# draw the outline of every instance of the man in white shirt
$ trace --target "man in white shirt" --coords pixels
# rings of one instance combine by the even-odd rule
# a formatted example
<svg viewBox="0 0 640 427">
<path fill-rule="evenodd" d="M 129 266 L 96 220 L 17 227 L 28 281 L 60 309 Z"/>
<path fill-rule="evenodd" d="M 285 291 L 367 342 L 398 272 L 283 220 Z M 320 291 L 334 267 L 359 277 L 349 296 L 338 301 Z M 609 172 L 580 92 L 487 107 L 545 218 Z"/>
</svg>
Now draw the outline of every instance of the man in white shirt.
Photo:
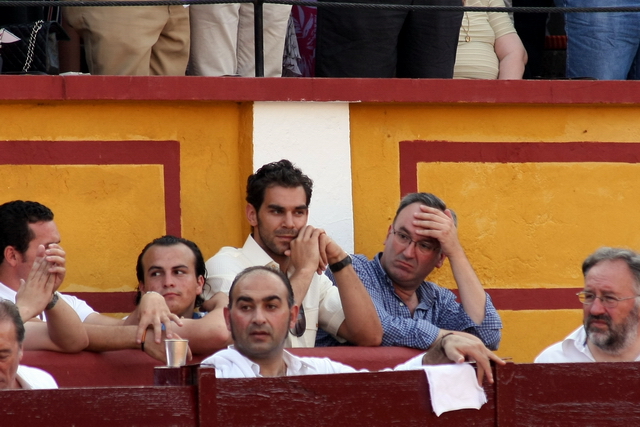
<svg viewBox="0 0 640 427">
<path fill-rule="evenodd" d="M 262 266 L 255 266 L 243 270 L 233 281 L 229 296 L 229 305 L 224 311 L 225 319 L 235 344 L 209 357 L 202 362 L 202 366 L 214 366 L 218 378 L 268 377 L 357 372 L 354 368 L 323 358 L 297 357 L 284 350 L 285 342 L 289 329 L 295 324 L 299 308 L 294 303 L 293 290 L 289 280 L 281 271 Z M 505 363 L 485 347 L 478 338 L 465 334 L 452 333 L 441 338 L 432 350 L 416 357 L 397 367 L 396 370 L 415 369 L 424 364 L 450 363 L 454 361 L 461 364 L 465 359 L 477 361 L 479 382 L 484 374 L 489 381 L 493 382 L 489 361 L 493 360 L 501 364 Z"/>
<path fill-rule="evenodd" d="M 583 304 L 583 325 L 569 335 L 566 339 L 547 348 L 535 359 L 535 363 L 602 362 L 617 362 L 640 361 L 640 331 L 638 327 L 640 318 L 640 254 L 628 249 L 601 247 L 583 262 L 582 269 L 584 277 L 584 289 L 576 295 Z"/>
<path fill-rule="evenodd" d="M 351 264 L 351 257 L 323 231 L 307 224 L 313 181 L 286 159 L 263 166 L 247 179 L 246 215 L 253 232 L 247 239 L 243 248 L 224 247 L 207 262 L 208 277 L 207 282 L 214 293 L 220 291 L 228 293 L 234 277 L 245 268 L 258 265 L 271 265 L 289 275 L 294 291 L 295 301 L 301 308 L 299 319 L 287 338 L 287 347 L 314 347 L 318 326 L 334 336 L 357 345 L 368 346 L 379 346 L 382 338 L 382 327 L 373 303 Z M 333 273 L 337 287 L 321 272 L 328 266 Z M 204 308 L 209 308 L 207 301 Z"/>
<path fill-rule="evenodd" d="M 88 340 L 79 315 L 93 312 L 86 304 L 74 298 L 61 295 L 57 291 L 65 277 L 65 252 L 60 246 L 60 236 L 53 220 L 53 214 L 47 207 L 35 202 L 27 202 L 17 200 L 0 205 L 0 298 L 15 302 L 18 306 L 27 331 L 25 348 L 29 350 L 48 350 L 64 352 L 79 352 L 87 346 Z"/>
<path fill-rule="evenodd" d="M 50 389 L 57 388 L 57 384 L 51 375 L 40 369 L 19 365 L 23 352 L 23 343 L 25 336 L 25 330 L 24 325 L 20 317 L 19 310 L 11 301 L 0 299 L 0 389 Z"/>
</svg>

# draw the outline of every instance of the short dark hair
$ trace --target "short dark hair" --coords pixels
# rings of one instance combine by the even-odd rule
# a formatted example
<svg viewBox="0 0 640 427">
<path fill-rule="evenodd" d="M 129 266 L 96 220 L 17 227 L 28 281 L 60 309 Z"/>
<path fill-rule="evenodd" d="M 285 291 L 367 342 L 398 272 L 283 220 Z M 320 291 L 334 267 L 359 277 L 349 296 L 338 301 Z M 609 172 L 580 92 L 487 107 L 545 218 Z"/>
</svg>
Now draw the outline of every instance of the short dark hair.
<svg viewBox="0 0 640 427">
<path fill-rule="evenodd" d="M 138 282 L 144 283 L 144 268 L 142 264 L 142 259 L 145 253 L 153 246 L 172 246 L 180 244 L 183 244 L 189 248 L 193 252 L 195 259 L 195 269 L 196 277 L 203 276 L 206 280 L 207 272 L 205 262 L 202 254 L 198 246 L 192 241 L 182 238 L 169 235 L 165 235 L 152 241 L 145 246 L 137 258 L 136 271 Z M 200 307 L 204 301 L 204 299 L 201 294 L 196 296 L 195 307 Z M 138 286 L 135 300 L 135 304 L 138 305 L 142 296 L 142 295 Z"/>
<path fill-rule="evenodd" d="M 0 205 L 0 265 L 4 260 L 4 249 L 9 246 L 14 247 L 19 253 L 23 254 L 27 251 L 29 244 L 35 237 L 33 231 L 29 228 L 29 224 L 33 224 L 42 221 L 52 221 L 54 217 L 53 212 L 47 207 L 37 202 L 29 201 L 16 200 Z"/>
<path fill-rule="evenodd" d="M 0 298 L 0 322 L 10 321 L 14 324 L 16 333 L 16 340 L 21 347 L 24 340 L 25 334 L 25 328 L 18 309 L 16 305 L 9 300 L 4 299 Z"/>
<path fill-rule="evenodd" d="M 582 265 L 583 276 L 586 276 L 590 269 L 599 263 L 605 261 L 613 261 L 620 260 L 624 261 L 627 265 L 634 278 L 634 285 L 636 292 L 640 293 L 640 254 L 630 249 L 606 247 L 601 247 L 586 258 Z"/>
<path fill-rule="evenodd" d="M 253 174 L 248 177 L 246 192 L 247 192 L 246 201 L 250 203 L 258 212 L 263 202 L 266 190 L 271 187 L 275 186 L 279 186 L 287 188 L 294 188 L 302 186 L 306 195 L 306 203 L 307 207 L 310 205 L 313 186 L 313 181 L 298 168 L 293 165 L 289 160 L 283 159 L 279 161 L 266 164 L 261 167 Z"/>
<path fill-rule="evenodd" d="M 247 275 L 259 272 L 263 272 L 273 274 L 281 280 L 287 290 L 287 299 L 288 307 L 291 308 L 294 304 L 294 295 L 291 283 L 288 277 L 279 270 L 265 266 L 252 266 L 254 267 L 249 267 L 237 274 L 233 281 L 229 291 L 229 299 L 228 308 L 231 309 L 233 304 L 232 295 L 236 284 Z"/>
<path fill-rule="evenodd" d="M 418 203 L 440 210 L 444 212 L 447 208 L 445 202 L 438 197 L 431 193 L 418 192 L 420 193 L 409 193 L 403 197 L 397 210 L 394 218 L 393 223 L 395 223 L 397 217 L 402 210 L 408 206 L 414 203 Z M 457 216 L 453 210 L 449 208 L 450 211 L 453 217 L 454 224 L 457 226 Z"/>
</svg>

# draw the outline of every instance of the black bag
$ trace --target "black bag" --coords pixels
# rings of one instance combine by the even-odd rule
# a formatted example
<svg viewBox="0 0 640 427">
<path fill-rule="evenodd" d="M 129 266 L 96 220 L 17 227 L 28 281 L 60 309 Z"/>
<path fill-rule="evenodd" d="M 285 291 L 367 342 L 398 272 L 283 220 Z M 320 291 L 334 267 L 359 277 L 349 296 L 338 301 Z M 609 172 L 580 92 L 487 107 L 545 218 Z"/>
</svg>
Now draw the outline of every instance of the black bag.
<svg viewBox="0 0 640 427">
<path fill-rule="evenodd" d="M 0 46 L 0 55 L 2 59 L 2 66 L 1 73 L 57 74 L 59 74 L 58 40 L 69 40 L 69 36 L 57 21 L 44 21 L 40 20 L 32 23 L 6 25 L 4 28 L 22 40 L 12 43 L 5 43 Z"/>
</svg>

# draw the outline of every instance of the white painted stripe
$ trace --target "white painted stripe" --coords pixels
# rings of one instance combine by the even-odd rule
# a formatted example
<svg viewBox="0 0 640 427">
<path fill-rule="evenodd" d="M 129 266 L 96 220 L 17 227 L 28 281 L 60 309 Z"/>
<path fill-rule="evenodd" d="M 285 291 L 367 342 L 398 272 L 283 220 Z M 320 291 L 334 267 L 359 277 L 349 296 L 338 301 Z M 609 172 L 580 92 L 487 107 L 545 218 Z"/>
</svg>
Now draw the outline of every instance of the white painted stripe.
<svg viewBox="0 0 640 427">
<path fill-rule="evenodd" d="M 309 224 L 323 228 L 347 252 L 352 253 L 354 248 L 351 159 L 350 148 L 349 103 L 281 102 L 255 102 L 253 111 L 254 127 L 254 148 L 253 159 L 254 171 L 264 164 L 285 158 L 290 160 L 314 181 Z"/>
</svg>

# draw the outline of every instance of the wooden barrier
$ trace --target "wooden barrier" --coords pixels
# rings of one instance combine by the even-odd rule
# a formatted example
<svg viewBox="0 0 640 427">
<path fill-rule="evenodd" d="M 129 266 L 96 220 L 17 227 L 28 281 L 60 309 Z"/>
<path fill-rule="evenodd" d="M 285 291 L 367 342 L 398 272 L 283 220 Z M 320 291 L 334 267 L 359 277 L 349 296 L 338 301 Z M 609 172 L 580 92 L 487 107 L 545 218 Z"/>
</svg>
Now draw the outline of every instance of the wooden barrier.
<svg viewBox="0 0 640 427">
<path fill-rule="evenodd" d="M 194 365 L 178 368 L 156 367 L 156 386 L 64 389 L 59 390 L 7 391 L 0 393 L 2 425 L 48 426 L 52 425 L 133 426 L 279 426 L 283 425 L 326 426 L 463 426 L 588 426 L 636 425 L 640 423 L 640 391 L 637 386 L 640 376 L 640 371 L 636 363 L 518 365 L 510 363 L 503 367 L 494 367 L 496 385 L 485 385 L 488 401 L 480 410 L 463 410 L 448 412 L 438 417 L 432 412 L 427 379 L 422 371 L 363 373 L 275 378 L 240 379 L 215 379 L 215 370 Z"/>
<path fill-rule="evenodd" d="M 162 364 L 139 350 L 124 350 L 100 353 L 84 352 L 76 354 L 65 354 L 47 351 L 26 351 L 21 364 L 41 368 L 53 375 L 60 387 L 97 387 L 120 386 L 149 386 L 154 384 L 153 368 Z M 401 347 L 329 347 L 325 348 L 307 348 L 289 349 L 295 354 L 303 356 L 327 357 L 356 368 L 375 371 L 395 366 L 418 354 L 419 350 Z M 189 363 L 198 363 L 204 359 L 206 355 L 198 355 Z"/>
</svg>

